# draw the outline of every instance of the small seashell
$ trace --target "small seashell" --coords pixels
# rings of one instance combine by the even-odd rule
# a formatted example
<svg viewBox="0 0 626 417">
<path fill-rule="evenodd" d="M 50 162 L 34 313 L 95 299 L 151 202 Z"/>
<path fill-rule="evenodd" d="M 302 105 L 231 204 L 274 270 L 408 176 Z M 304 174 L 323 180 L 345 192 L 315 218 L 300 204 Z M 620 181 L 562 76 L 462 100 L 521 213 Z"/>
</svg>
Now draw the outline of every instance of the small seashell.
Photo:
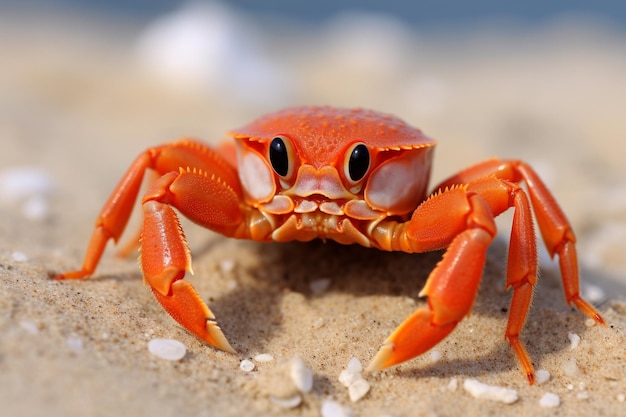
<svg viewBox="0 0 626 417">
<path fill-rule="evenodd" d="M 295 357 L 291 360 L 290 367 L 290 376 L 293 382 L 299 391 L 303 393 L 307 393 L 312 390 L 313 382 L 313 373 L 311 369 L 307 367 L 304 361 L 299 357 Z"/>
<path fill-rule="evenodd" d="M 548 392 L 543 395 L 539 401 L 539 405 L 542 407 L 547 408 L 554 408 L 559 406 L 560 404 L 560 399 L 558 395 L 551 393 Z"/>
<path fill-rule="evenodd" d="M 270 400 L 282 408 L 286 409 L 290 409 L 298 407 L 302 402 L 302 397 L 298 394 L 290 397 L 285 398 L 270 396 Z"/>
<path fill-rule="evenodd" d="M 186 354 L 186 348 L 184 344 L 179 341 L 172 339 L 164 339 L 156 338 L 149 341 L 148 345 L 148 349 L 150 353 L 162 359 L 173 361 L 177 361 L 182 359 Z"/>
<path fill-rule="evenodd" d="M 240 362 L 240 369 L 246 372 L 250 372 L 254 370 L 255 366 L 255 364 L 251 361 L 247 359 L 245 359 Z"/>
<path fill-rule="evenodd" d="M 538 369 L 535 373 L 535 380 L 538 384 L 542 384 L 546 382 L 550 379 L 550 375 L 549 371 L 542 369 Z"/>
<path fill-rule="evenodd" d="M 577 348 L 580 342 L 581 338 L 577 334 L 570 332 L 568 333 L 568 337 L 570 341 L 570 350 L 573 350 Z"/>
<path fill-rule="evenodd" d="M 367 394 L 370 390 L 370 386 L 368 382 L 361 378 L 349 385 L 348 389 L 349 393 L 350 400 L 353 402 L 357 402 Z"/>
<path fill-rule="evenodd" d="M 321 409 L 321 413 L 322 417 L 349 417 L 353 415 L 352 411 L 348 408 L 343 406 L 337 402 L 332 400 L 324 400 Z"/>
<path fill-rule="evenodd" d="M 266 353 L 255 355 L 253 359 L 258 362 L 263 363 L 270 362 L 274 360 L 274 358 L 272 355 Z"/>
<path fill-rule="evenodd" d="M 494 386 L 485 384 L 473 379 L 466 379 L 462 387 L 475 398 L 484 399 L 500 402 L 507 404 L 512 404 L 518 400 L 517 392 L 514 390 L 499 386 Z"/>
<path fill-rule="evenodd" d="M 442 355 L 439 351 L 435 350 L 430 351 L 430 355 L 431 363 L 435 363 L 439 361 L 442 357 Z"/>
</svg>

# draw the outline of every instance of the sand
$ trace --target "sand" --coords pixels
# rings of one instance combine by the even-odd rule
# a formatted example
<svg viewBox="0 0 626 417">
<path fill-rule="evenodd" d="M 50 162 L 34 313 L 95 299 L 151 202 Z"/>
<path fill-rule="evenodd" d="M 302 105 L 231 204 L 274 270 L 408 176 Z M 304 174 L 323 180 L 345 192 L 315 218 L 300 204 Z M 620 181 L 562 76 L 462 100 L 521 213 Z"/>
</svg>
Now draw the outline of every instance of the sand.
<svg viewBox="0 0 626 417">
<path fill-rule="evenodd" d="M 0 402 L 5 416 L 194 415 L 198 416 L 277 415 L 318 416 L 337 405 L 359 416 L 468 416 L 513 415 L 616 416 L 624 413 L 626 389 L 626 260 L 625 139 L 624 36 L 592 25 L 560 24 L 531 33 L 479 32 L 459 37 L 417 36 L 399 45 L 388 66 L 375 67 L 376 59 L 345 56 L 345 45 L 323 46 L 324 34 L 304 32 L 293 37 L 280 63 L 299 75 L 299 86 L 284 102 L 295 104 L 359 105 L 397 114 L 439 140 L 434 177 L 437 181 L 470 164 L 495 155 L 526 159 L 542 174 L 567 213 L 577 233 L 583 281 L 609 326 L 592 326 L 584 315 L 565 306 L 558 270 L 542 256 L 543 269 L 523 338 L 536 368 L 549 371 L 549 381 L 529 386 L 503 336 L 510 294 L 504 290 L 508 222 L 502 221 L 503 235 L 490 247 L 484 277 L 472 315 L 430 353 L 384 372 L 363 375 L 372 388 L 354 404 L 337 378 L 353 356 L 367 365 L 387 335 L 423 301 L 416 296 L 442 253 L 411 255 L 320 243 L 265 244 L 227 239 L 185 222 L 192 250 L 195 275 L 189 278 L 211 307 L 237 355 L 217 351 L 188 334 L 163 311 L 143 284 L 136 260 L 116 258 L 111 246 L 91 280 L 55 283 L 50 276 L 80 265 L 96 214 L 125 168 L 142 149 L 189 134 L 217 143 L 226 131 L 275 108 L 260 101 L 244 103 L 198 88 L 175 88 L 149 76 L 136 61 L 133 43 L 141 26 L 135 22 L 79 16 L 7 14 L 2 15 L 0 46 L 5 51 L 0 73 L 0 173 L 12 167 L 36 167 L 50 183 L 14 201 L 0 200 Z M 462 388 L 468 378 L 517 391 L 518 400 L 512 404 L 474 398 Z M 166 361 L 148 353 L 148 342 L 155 338 L 176 338 L 188 351 L 181 361 Z M 300 394 L 290 383 L 289 362 L 299 356 L 313 373 L 313 390 Z M 286 410 L 270 396 L 301 395 L 301 405 Z M 559 396 L 557 408 L 542 408 L 540 400 L 547 392 Z M 310 54 L 298 53 L 298 44 L 321 45 Z M 256 367 L 250 373 L 239 368 L 241 359 L 250 359 Z M 260 353 L 273 356 L 268 363 L 255 359 Z"/>
</svg>

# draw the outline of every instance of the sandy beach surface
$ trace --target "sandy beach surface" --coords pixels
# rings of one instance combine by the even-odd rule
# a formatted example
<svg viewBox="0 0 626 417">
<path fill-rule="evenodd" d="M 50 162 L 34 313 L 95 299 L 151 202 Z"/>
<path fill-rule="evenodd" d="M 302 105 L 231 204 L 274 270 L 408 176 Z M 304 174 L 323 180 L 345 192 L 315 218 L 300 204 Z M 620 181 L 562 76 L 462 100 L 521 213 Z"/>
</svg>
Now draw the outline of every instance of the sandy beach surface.
<svg viewBox="0 0 626 417">
<path fill-rule="evenodd" d="M 388 31 L 389 22 L 361 16 L 334 21 L 321 28 L 299 28 L 285 24 L 285 34 L 238 22 L 253 17 L 234 15 L 232 25 L 251 31 L 224 31 L 233 39 L 220 47 L 227 50 L 193 74 L 158 67 L 168 55 L 151 54 L 149 43 L 155 37 L 142 22 L 105 17 L 11 12 L 0 16 L 0 188 L 0 414 L 7 416 L 243 416 L 615 416 L 624 415 L 626 388 L 626 130 L 625 35 L 595 22 L 565 21 L 528 31 L 494 27 L 455 35 L 413 33 L 406 28 Z M 142 282 L 135 256 L 120 260 L 111 245 L 92 279 L 57 283 L 50 276 L 80 266 L 97 212 L 130 162 L 144 148 L 190 135 L 218 144 L 225 132 L 269 111 L 294 103 L 368 107 L 398 115 L 438 140 L 433 182 L 490 156 L 524 159 L 539 171 L 568 215 L 577 235 L 584 294 L 598 307 L 609 326 L 598 326 L 565 304 L 558 268 L 541 252 L 542 272 L 522 338 L 537 369 L 550 372 L 548 381 L 530 387 L 504 337 L 510 293 L 504 289 L 510 216 L 502 216 L 500 237 L 493 243 L 472 315 L 430 353 L 386 371 L 363 375 L 371 389 L 355 403 L 338 379 L 352 357 L 367 365 L 389 333 L 422 303 L 417 295 L 442 253 L 411 255 L 324 243 L 264 244 L 226 239 L 187 222 L 183 223 L 192 249 L 195 276 L 189 278 L 212 309 L 238 355 L 217 351 L 188 334 L 163 311 Z M 469 379 L 514 390 L 519 398 L 511 404 L 475 398 L 463 388 Z M 188 349 L 182 360 L 168 361 L 150 354 L 147 343 L 154 338 L 177 339 Z M 301 393 L 291 377 L 295 356 L 313 373 L 312 390 Z M 256 365 L 250 372 L 240 369 L 244 358 Z M 559 404 L 552 403 L 547 393 L 556 394 Z M 262 83 L 246 87 L 243 80 Z"/>
</svg>

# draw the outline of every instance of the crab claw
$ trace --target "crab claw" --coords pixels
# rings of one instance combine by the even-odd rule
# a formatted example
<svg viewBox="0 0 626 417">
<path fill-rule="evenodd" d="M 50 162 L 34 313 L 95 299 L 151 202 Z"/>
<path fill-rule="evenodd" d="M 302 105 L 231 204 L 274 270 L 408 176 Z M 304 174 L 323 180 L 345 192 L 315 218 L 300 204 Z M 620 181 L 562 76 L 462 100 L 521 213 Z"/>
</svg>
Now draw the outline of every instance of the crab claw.
<svg viewBox="0 0 626 417">
<path fill-rule="evenodd" d="M 433 347 L 453 330 L 457 323 L 451 323 L 440 326 L 433 324 L 433 312 L 427 307 L 419 309 L 414 313 L 403 323 L 386 339 L 376 355 L 366 370 L 368 372 L 378 371 L 411 359 L 427 351 Z"/>
<path fill-rule="evenodd" d="M 221 350 L 232 353 L 237 353 L 229 343 L 217 323 L 214 315 L 201 299 L 198 294 L 190 283 L 181 279 L 176 281 L 171 284 L 169 295 L 164 295 L 157 289 L 153 287 L 152 292 L 157 300 L 172 317 L 189 331 L 207 343 Z"/>
</svg>

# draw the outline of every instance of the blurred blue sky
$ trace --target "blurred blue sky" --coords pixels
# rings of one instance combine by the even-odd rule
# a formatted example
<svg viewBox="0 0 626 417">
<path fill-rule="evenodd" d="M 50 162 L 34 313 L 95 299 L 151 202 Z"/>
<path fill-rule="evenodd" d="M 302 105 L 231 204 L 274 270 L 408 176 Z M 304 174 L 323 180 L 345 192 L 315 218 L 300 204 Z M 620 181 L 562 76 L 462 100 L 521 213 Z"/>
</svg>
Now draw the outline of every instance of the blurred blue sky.
<svg viewBox="0 0 626 417">
<path fill-rule="evenodd" d="M 341 11 L 354 10 L 381 12 L 397 17 L 414 27 L 426 29 L 446 26 L 469 25 L 491 20 L 503 20 L 525 25 L 541 24 L 558 18 L 583 15 L 607 20 L 617 27 L 626 28 L 626 0 L 532 0 L 518 1 L 484 0 L 475 1 L 459 0 L 418 1 L 404 0 L 322 0 L 308 1 L 286 0 L 223 0 L 223 2 L 251 12 L 259 13 L 276 14 L 310 22 L 323 20 Z M 173 10 L 188 0 L 0 0 L 0 5 L 9 5 L 23 7 L 27 5 L 48 8 L 67 8 L 75 10 L 129 16 L 148 19 Z"/>
</svg>

